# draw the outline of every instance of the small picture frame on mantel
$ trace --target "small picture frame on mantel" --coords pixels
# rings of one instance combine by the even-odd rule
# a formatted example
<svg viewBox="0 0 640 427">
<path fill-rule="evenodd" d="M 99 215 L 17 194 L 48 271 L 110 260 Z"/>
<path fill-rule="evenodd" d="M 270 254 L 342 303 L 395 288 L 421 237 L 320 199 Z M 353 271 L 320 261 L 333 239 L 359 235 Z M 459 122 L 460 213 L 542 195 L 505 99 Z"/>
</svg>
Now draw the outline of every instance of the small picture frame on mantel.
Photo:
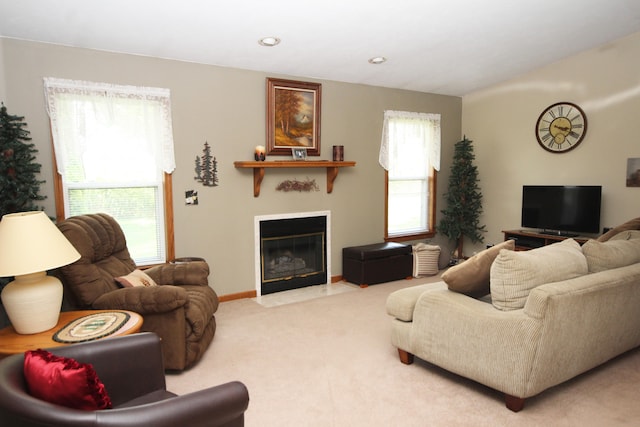
<svg viewBox="0 0 640 427">
<path fill-rule="evenodd" d="M 302 161 L 306 160 L 307 156 L 307 148 L 293 147 L 290 149 L 292 150 L 292 154 L 293 160 L 298 161 Z"/>
</svg>

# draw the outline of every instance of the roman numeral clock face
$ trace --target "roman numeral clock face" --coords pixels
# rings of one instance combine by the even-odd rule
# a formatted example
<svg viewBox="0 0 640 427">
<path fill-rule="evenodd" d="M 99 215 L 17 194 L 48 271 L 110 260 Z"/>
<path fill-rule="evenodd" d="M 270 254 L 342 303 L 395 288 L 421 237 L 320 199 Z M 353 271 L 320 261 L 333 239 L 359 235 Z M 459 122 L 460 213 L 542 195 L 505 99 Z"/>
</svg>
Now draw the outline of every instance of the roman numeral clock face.
<svg viewBox="0 0 640 427">
<path fill-rule="evenodd" d="M 539 117 L 535 129 L 537 139 L 542 148 L 550 152 L 557 153 L 563 153 L 571 150 L 578 146 L 582 141 L 586 133 L 587 127 L 587 121 L 586 116 L 580 107 L 572 103 L 566 102 L 561 102 L 552 105 L 545 109 Z"/>
</svg>

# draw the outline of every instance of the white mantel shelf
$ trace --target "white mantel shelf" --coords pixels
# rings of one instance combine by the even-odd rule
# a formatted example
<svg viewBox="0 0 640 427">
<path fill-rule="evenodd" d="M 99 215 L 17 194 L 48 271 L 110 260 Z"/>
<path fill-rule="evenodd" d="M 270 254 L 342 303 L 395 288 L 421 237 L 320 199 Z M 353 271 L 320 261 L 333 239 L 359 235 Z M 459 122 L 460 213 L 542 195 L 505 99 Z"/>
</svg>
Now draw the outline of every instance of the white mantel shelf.
<svg viewBox="0 0 640 427">
<path fill-rule="evenodd" d="M 339 168 L 344 167 L 353 167 L 357 163 L 354 161 L 339 161 L 317 160 L 310 160 L 298 161 L 290 160 L 288 161 L 235 161 L 233 165 L 237 168 L 249 168 L 253 169 L 254 185 L 254 197 L 258 197 L 260 193 L 260 186 L 264 177 L 265 169 L 270 168 L 326 168 L 327 178 L 327 193 L 332 193 L 334 182 L 338 174 Z"/>
</svg>

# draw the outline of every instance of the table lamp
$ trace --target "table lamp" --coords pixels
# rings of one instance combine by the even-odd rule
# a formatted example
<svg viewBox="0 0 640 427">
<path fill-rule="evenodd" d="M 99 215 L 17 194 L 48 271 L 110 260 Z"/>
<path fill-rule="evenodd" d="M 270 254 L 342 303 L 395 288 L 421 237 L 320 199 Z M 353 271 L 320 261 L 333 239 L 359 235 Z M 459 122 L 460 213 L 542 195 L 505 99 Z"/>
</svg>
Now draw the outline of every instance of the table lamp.
<svg viewBox="0 0 640 427">
<path fill-rule="evenodd" d="M 57 324 L 62 304 L 63 286 L 57 278 L 46 275 L 48 270 L 69 264 L 79 259 L 80 255 L 44 212 L 40 211 L 5 214 L 0 222 L 0 277 L 16 276 L 14 280 L 5 286 L 1 295 L 1 299 L 10 321 L 18 334 L 33 334 L 51 329 Z"/>
</svg>

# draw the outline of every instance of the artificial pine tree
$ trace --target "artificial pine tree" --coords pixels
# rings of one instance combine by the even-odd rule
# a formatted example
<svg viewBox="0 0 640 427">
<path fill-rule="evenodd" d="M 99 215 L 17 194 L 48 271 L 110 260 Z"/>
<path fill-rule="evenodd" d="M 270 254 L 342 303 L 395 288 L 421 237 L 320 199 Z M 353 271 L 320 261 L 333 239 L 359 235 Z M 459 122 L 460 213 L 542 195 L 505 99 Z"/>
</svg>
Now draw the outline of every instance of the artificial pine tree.
<svg viewBox="0 0 640 427">
<path fill-rule="evenodd" d="M 37 180 L 36 175 L 40 173 L 41 165 L 35 162 L 35 155 L 38 151 L 30 141 L 30 132 L 25 129 L 26 125 L 22 117 L 8 114 L 5 104 L 0 104 L 0 216 L 10 213 L 38 210 L 42 209 L 34 203 L 40 200 L 44 200 L 45 196 L 39 195 L 40 185 L 46 181 Z"/>
<path fill-rule="evenodd" d="M 486 232 L 485 225 L 479 225 L 479 218 L 482 211 L 482 196 L 478 183 L 478 175 L 477 168 L 473 164 L 474 156 L 472 142 L 464 136 L 463 140 L 455 144 L 454 158 L 449 179 L 449 189 L 445 196 L 447 207 L 441 211 L 444 215 L 438 227 L 438 231 L 446 235 L 451 240 L 455 240 L 457 244 L 455 258 L 463 258 L 463 242 L 465 236 L 473 242 L 483 242 L 484 238 L 480 232 Z"/>
</svg>

